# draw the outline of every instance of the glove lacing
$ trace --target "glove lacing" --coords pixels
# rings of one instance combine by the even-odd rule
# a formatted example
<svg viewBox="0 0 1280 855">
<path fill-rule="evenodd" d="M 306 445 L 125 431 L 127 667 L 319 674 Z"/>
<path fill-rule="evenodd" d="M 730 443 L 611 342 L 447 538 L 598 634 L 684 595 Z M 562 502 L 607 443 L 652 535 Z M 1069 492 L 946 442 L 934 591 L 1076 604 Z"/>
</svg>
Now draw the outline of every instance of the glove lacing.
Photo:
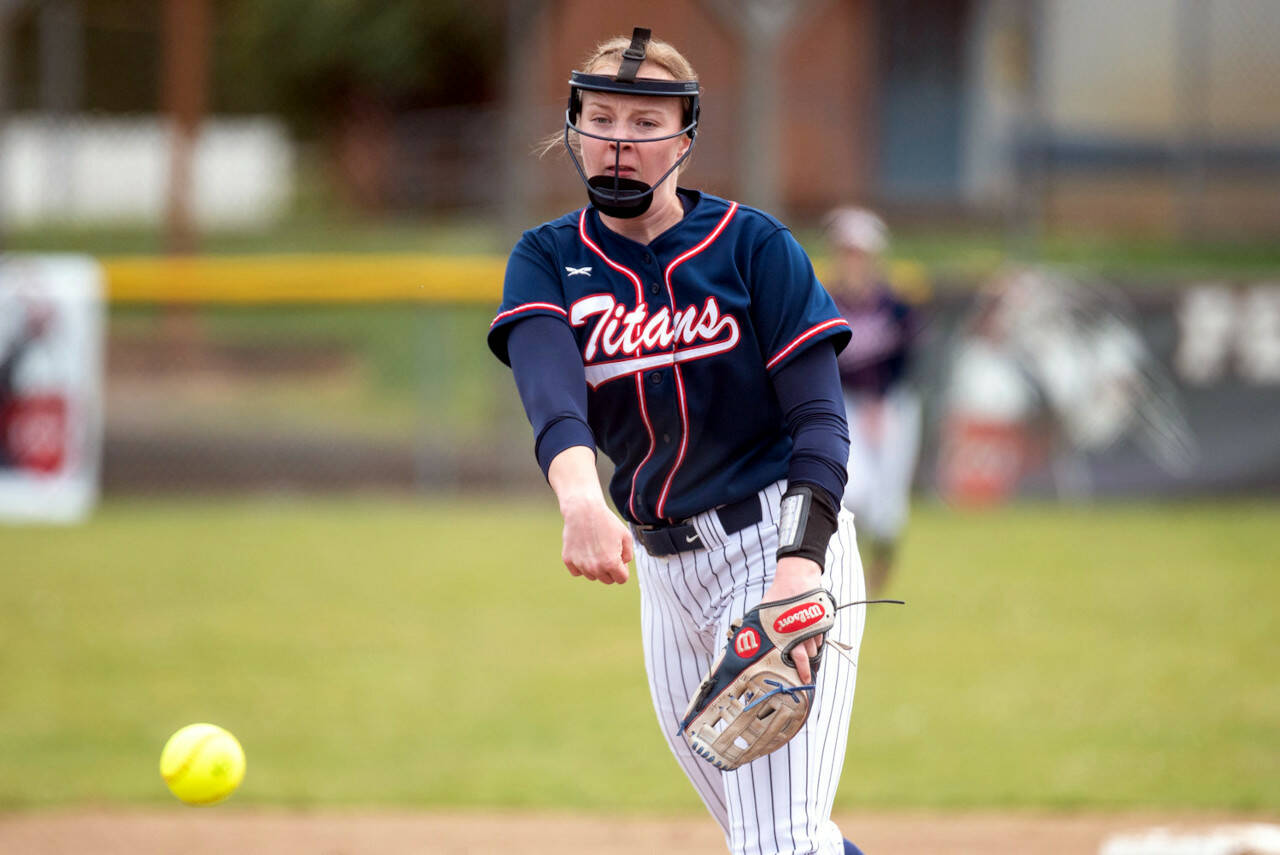
<svg viewBox="0 0 1280 855">
<path fill-rule="evenodd" d="M 786 686 L 779 682 L 767 678 L 763 681 L 769 685 L 775 686 L 776 688 L 762 695 L 743 708 L 744 712 L 751 709 L 763 701 L 773 696 L 781 693 L 793 697 L 798 694 L 805 691 L 812 692 L 816 690 L 816 684 L 811 684 L 792 687 Z"/>
<path fill-rule="evenodd" d="M 858 663 L 852 654 L 853 646 L 828 637 L 824 642 L 833 644 L 836 652 L 841 655 L 856 668 Z M 896 604 L 905 605 L 905 601 L 894 599 L 872 599 L 870 600 L 854 601 L 836 606 L 835 611 L 848 607 L 856 605 L 881 604 Z"/>
</svg>

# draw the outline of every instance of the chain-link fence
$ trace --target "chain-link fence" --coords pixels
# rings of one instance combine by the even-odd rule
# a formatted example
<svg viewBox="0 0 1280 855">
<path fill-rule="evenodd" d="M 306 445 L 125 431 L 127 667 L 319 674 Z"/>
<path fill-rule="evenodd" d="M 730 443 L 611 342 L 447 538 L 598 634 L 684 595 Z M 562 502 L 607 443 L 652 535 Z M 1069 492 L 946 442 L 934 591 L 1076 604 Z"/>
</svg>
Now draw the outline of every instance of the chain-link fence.
<svg viewBox="0 0 1280 855">
<path fill-rule="evenodd" d="M 103 484 L 108 493 L 146 490 L 341 489 L 450 490 L 461 486 L 482 491 L 534 488 L 542 481 L 531 454 L 532 440 L 507 370 L 489 354 L 483 340 L 492 313 L 485 308 L 376 303 L 351 306 L 289 305 L 258 307 L 116 307 L 109 315 Z"/>
<path fill-rule="evenodd" d="M 1115 283 L 1044 270 L 1002 274 L 980 290 L 955 282 L 922 308 L 925 332 L 913 347 L 914 382 L 926 409 L 917 491 L 961 503 L 1009 497 L 1161 496 L 1273 492 L 1280 487 L 1280 464 L 1273 438 L 1280 424 L 1280 286 L 1262 280 Z M 508 370 L 490 354 L 484 342 L 492 307 L 370 301 L 351 305 L 301 304 L 184 307 L 118 306 L 109 313 L 103 484 L 107 492 L 388 489 L 402 491 L 545 491 L 545 483 L 533 459 L 532 436 Z M 996 459 L 1013 468 L 990 470 Z"/>
</svg>

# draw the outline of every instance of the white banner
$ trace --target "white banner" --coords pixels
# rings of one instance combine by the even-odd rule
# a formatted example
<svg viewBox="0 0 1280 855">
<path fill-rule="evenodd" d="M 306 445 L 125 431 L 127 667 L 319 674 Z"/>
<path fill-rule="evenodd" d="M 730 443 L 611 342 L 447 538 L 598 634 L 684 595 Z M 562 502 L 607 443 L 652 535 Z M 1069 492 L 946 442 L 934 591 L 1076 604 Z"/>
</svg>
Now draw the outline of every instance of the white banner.
<svg viewBox="0 0 1280 855">
<path fill-rule="evenodd" d="M 103 278 L 100 266 L 90 257 L 66 255 L 0 255 L 0 521 L 76 522 L 85 518 L 97 502 L 101 461 L 103 413 Z"/>
</svg>

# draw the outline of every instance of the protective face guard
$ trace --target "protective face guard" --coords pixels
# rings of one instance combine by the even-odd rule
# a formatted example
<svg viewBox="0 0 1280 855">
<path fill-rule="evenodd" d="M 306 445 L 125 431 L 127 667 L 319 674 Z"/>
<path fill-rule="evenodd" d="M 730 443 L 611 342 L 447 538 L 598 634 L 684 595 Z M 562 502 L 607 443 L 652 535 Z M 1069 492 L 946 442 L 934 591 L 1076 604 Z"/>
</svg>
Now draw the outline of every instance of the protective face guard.
<svg viewBox="0 0 1280 855">
<path fill-rule="evenodd" d="M 576 71 L 571 72 L 569 103 L 566 112 L 564 142 L 574 166 L 587 188 L 590 202 L 605 215 L 620 218 L 635 218 L 646 212 L 652 203 L 653 190 L 679 168 L 691 153 L 699 119 L 699 86 L 697 81 L 675 81 L 636 77 L 636 72 L 643 61 L 650 30 L 636 27 L 631 45 L 623 54 L 623 58 L 616 76 L 588 74 Z M 593 133 L 576 126 L 582 110 L 582 94 L 584 90 L 646 96 L 678 97 L 688 100 L 683 119 L 685 125 L 677 132 L 663 136 L 634 139 L 617 138 Z M 653 185 L 619 176 L 621 145 L 636 144 L 668 140 L 687 134 L 691 141 L 689 148 Z M 570 143 L 570 131 L 595 139 L 615 143 L 615 171 L 613 175 L 587 176 Z"/>
</svg>

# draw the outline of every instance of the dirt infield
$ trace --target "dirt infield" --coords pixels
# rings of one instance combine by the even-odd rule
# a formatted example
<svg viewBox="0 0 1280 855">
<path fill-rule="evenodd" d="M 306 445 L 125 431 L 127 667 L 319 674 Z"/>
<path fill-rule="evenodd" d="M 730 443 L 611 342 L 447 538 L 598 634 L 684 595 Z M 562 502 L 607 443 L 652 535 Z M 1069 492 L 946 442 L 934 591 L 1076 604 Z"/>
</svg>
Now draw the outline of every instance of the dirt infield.
<svg viewBox="0 0 1280 855">
<path fill-rule="evenodd" d="M 697 818 L 653 819 L 470 813 L 260 812 L 230 808 L 192 809 L 175 805 L 170 809 L 136 812 L 86 810 L 0 814 L 0 852 L 28 855 L 213 855 L 292 855 L 299 852 L 320 855 L 448 855 L 608 853 L 615 855 L 724 853 L 723 841 L 710 820 Z M 1199 831 L 1221 824 L 1264 820 L 1257 817 L 1153 814 L 1008 814 L 986 813 L 941 814 L 905 813 L 849 813 L 836 817 L 847 834 L 871 855 L 1097 855 L 1102 842 L 1115 833 L 1132 833 L 1159 826 Z"/>
</svg>

